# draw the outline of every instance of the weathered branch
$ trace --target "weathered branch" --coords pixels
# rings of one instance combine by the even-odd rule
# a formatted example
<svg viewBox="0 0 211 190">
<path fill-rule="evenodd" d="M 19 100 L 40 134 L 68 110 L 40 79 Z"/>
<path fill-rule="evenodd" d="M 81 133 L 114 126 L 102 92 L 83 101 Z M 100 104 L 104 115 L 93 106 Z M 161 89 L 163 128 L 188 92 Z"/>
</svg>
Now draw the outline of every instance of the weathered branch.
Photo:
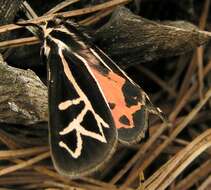
<svg viewBox="0 0 211 190">
<path fill-rule="evenodd" d="M 25 125 L 37 123 L 38 122 L 47 121 L 47 88 L 40 80 L 33 71 L 29 70 L 24 70 L 12 67 L 3 62 L 2 58 L 0 61 L 0 122 L 19 124 L 25 124 Z"/>
<path fill-rule="evenodd" d="M 183 54 L 187 52 L 192 50 L 198 46 L 202 45 L 207 42 L 211 38 L 211 34 L 207 32 L 200 31 L 193 25 L 187 22 L 182 21 L 172 22 L 154 22 L 136 15 L 135 15 L 127 9 L 120 6 L 115 11 L 110 19 L 106 25 L 105 25 L 96 32 L 96 39 L 100 47 L 102 48 L 114 59 L 123 67 L 127 67 L 131 65 L 138 64 L 145 62 L 150 61 L 164 57 L 168 57 Z"/>
</svg>

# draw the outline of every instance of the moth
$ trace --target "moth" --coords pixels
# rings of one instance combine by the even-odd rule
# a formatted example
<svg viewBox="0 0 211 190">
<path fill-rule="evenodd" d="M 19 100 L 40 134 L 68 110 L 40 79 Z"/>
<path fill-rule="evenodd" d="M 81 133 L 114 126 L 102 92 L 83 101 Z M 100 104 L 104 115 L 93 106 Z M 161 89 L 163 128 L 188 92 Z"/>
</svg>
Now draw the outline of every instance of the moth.
<svg viewBox="0 0 211 190">
<path fill-rule="evenodd" d="M 65 20 L 61 18 L 55 18 L 40 25 L 31 23 L 21 24 L 27 26 L 32 25 L 38 29 L 38 36 L 42 42 L 41 55 L 48 68 L 48 93 L 49 115 L 49 135 L 52 160 L 57 171 L 63 175 L 73 178 L 77 178 L 89 174 L 96 171 L 104 165 L 111 157 L 114 153 L 118 142 L 125 144 L 137 143 L 143 138 L 148 126 L 148 114 L 151 113 L 158 115 L 161 119 L 165 120 L 159 108 L 154 107 L 146 93 L 100 49 L 90 40 L 86 33 L 83 32 L 77 24 L 69 20 Z"/>
</svg>

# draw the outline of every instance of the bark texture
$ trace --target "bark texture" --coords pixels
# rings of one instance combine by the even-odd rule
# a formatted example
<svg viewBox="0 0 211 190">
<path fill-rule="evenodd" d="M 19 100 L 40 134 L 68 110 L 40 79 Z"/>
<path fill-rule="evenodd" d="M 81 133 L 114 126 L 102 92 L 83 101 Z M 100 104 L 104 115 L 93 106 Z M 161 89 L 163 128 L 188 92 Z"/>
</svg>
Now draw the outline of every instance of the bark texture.
<svg viewBox="0 0 211 190">
<path fill-rule="evenodd" d="M 7 23 L 12 23 L 16 15 L 16 14 L 20 8 L 21 4 L 23 0 L 0 0 L 0 25 L 9 24 Z M 8 38 L 9 34 L 9 33 L 5 34 L 1 34 L 0 36 L 0 40 L 4 40 Z"/>
<path fill-rule="evenodd" d="M 18 124 L 22 124 L 26 125 L 33 124 L 40 122 L 47 121 L 47 87 L 42 83 L 38 77 L 33 71 L 29 70 L 24 70 L 12 67 L 3 62 L 1 58 L 0 65 L 0 122 Z"/>
<path fill-rule="evenodd" d="M 100 28 L 96 33 L 96 40 L 99 44 L 99 46 L 105 50 L 117 63 L 124 68 L 137 64 L 154 60 L 164 57 L 168 57 L 183 54 L 194 49 L 194 48 L 205 43 L 210 39 L 210 35 L 199 30 L 193 25 L 187 22 L 182 21 L 172 22 L 155 22 L 136 15 L 131 12 L 127 9 L 121 6 L 115 10 L 107 24 Z"/>
</svg>

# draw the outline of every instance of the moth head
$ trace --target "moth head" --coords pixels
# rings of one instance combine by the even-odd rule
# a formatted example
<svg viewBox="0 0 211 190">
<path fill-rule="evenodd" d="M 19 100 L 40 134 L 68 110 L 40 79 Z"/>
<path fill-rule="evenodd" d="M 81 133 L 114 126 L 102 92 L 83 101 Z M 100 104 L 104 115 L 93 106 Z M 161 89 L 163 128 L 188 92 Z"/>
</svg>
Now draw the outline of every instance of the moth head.
<svg viewBox="0 0 211 190">
<path fill-rule="evenodd" d="M 46 25 L 46 29 L 51 28 L 55 28 L 53 29 L 59 28 L 63 25 L 68 24 L 69 28 L 67 29 L 71 31 L 69 32 L 75 32 L 75 29 L 81 28 L 75 21 L 73 18 L 71 20 L 64 17 L 60 15 L 57 15 L 55 16 L 50 20 L 45 23 L 47 23 Z"/>
<path fill-rule="evenodd" d="M 54 16 L 53 19 L 50 20 L 46 22 L 46 29 L 49 28 L 57 28 L 61 25 L 64 20 L 65 22 L 65 18 L 61 16 L 57 15 L 59 16 Z"/>
<path fill-rule="evenodd" d="M 59 27 L 64 20 L 65 19 L 61 16 L 57 16 L 53 17 L 53 19 L 46 21 L 45 21 L 38 23 L 29 22 L 27 21 L 24 23 L 18 22 L 14 24 L 25 27 L 33 27 L 35 29 L 33 33 L 42 41 L 44 41 L 44 40 L 48 35 L 51 31 L 52 30 L 56 28 L 60 28 Z"/>
</svg>

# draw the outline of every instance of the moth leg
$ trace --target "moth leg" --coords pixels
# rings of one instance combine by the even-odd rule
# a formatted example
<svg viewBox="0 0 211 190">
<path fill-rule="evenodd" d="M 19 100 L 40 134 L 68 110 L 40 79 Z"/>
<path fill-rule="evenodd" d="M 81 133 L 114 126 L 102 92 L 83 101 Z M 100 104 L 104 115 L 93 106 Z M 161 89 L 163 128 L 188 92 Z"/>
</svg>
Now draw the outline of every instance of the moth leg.
<svg viewBox="0 0 211 190">
<path fill-rule="evenodd" d="M 142 99 L 143 97 L 145 107 L 148 112 L 153 114 L 157 116 L 161 119 L 163 123 L 169 127 L 173 126 L 172 125 L 172 124 L 168 119 L 165 114 L 164 115 L 162 111 L 159 107 L 155 107 L 150 100 L 147 94 L 144 92 L 142 95 Z"/>
</svg>

